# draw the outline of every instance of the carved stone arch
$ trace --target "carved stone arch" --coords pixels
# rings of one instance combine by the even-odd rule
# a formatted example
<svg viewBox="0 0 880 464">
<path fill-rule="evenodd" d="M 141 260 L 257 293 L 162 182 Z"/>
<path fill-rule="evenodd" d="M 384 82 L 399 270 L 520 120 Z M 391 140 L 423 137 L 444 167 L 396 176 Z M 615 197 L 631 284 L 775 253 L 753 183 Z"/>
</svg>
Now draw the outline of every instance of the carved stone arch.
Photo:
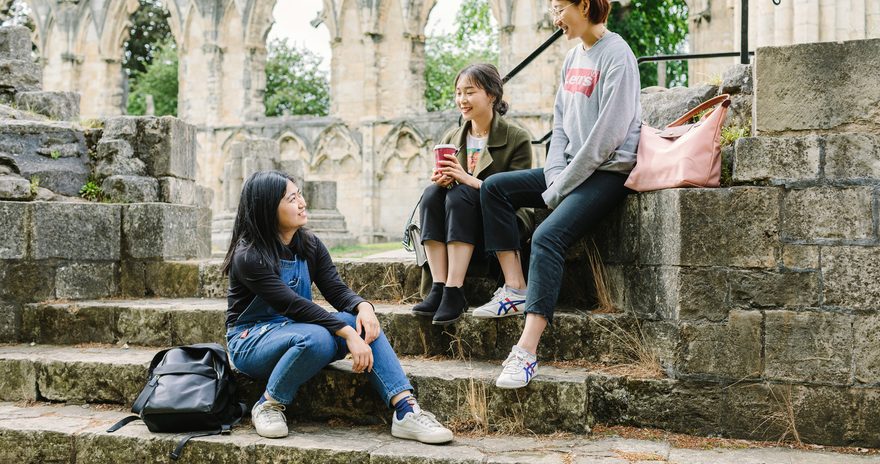
<svg viewBox="0 0 880 464">
<path fill-rule="evenodd" d="M 51 28 L 56 27 L 55 11 L 52 6 L 54 2 L 43 0 L 30 0 L 28 3 L 30 7 L 29 12 L 29 17 L 35 26 L 35 30 L 32 39 L 42 53 L 49 44 L 48 40 L 51 33 Z M 45 53 L 40 55 L 45 57 Z"/>
<path fill-rule="evenodd" d="M 234 143 L 239 142 L 245 140 L 249 138 L 249 134 L 243 129 L 238 129 L 228 135 L 223 141 L 220 145 L 220 150 L 224 157 L 229 154 L 231 145 Z"/>
<path fill-rule="evenodd" d="M 323 0 L 323 7 L 315 21 L 319 21 L 325 25 L 330 33 L 332 43 L 333 42 L 337 42 L 341 40 L 340 16 L 339 13 L 340 9 L 337 4 L 338 0 Z"/>
<path fill-rule="evenodd" d="M 308 165 L 308 169 L 312 172 L 356 173 L 361 171 L 361 152 L 360 145 L 355 141 L 347 127 L 342 124 L 333 124 L 322 131 L 318 138 L 317 147 Z"/>
<path fill-rule="evenodd" d="M 420 175 L 430 170 L 430 164 L 426 155 L 427 151 L 427 140 L 421 132 L 406 122 L 396 125 L 383 140 L 380 145 L 380 161 L 377 172 L 381 177 L 386 173 L 408 173 Z"/>
<path fill-rule="evenodd" d="M 311 153 L 305 140 L 297 134 L 289 130 L 285 130 L 278 138 L 280 152 L 280 161 L 302 160 L 307 163 L 311 158 Z"/>
<path fill-rule="evenodd" d="M 95 23 L 100 38 L 99 53 L 105 56 L 118 56 L 121 60 L 122 50 L 122 45 L 129 36 L 131 24 L 130 16 L 136 12 L 140 5 L 138 0 L 108 0 L 109 4 L 103 17 L 104 19 L 103 24 L 98 25 L 97 20 Z M 87 25 L 83 21 L 81 27 Z"/>
<path fill-rule="evenodd" d="M 277 0 L 251 0 L 248 5 L 243 17 L 247 18 L 247 25 L 245 31 L 245 46 L 251 48 L 265 48 L 268 35 L 274 23 L 273 10 L 277 3 Z"/>
</svg>

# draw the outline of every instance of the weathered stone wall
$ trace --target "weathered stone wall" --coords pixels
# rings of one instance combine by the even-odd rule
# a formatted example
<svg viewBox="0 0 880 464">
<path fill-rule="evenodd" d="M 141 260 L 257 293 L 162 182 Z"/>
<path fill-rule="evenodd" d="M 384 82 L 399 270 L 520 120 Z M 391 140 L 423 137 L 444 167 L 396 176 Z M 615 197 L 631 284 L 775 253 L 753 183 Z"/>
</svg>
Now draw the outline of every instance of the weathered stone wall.
<svg viewBox="0 0 880 464">
<path fill-rule="evenodd" d="M 757 100 L 755 126 L 780 135 L 741 138 L 734 145 L 731 187 L 712 189 L 672 189 L 633 195 L 596 238 L 609 269 L 612 294 L 617 305 L 640 315 L 648 328 L 660 324 L 655 341 L 668 372 L 677 378 L 725 383 L 794 385 L 801 404 L 811 403 L 817 418 L 857 403 L 865 395 L 875 395 L 880 384 L 880 351 L 873 341 L 878 330 L 880 243 L 880 171 L 877 167 L 880 156 L 880 119 L 867 108 L 880 102 L 868 89 L 880 85 L 875 59 L 878 40 L 763 48 L 756 55 L 754 90 Z M 798 79 L 814 71 L 813 62 L 830 56 L 847 67 L 831 68 L 827 76 L 836 86 L 797 86 Z M 796 103 L 808 107 L 815 101 L 832 102 L 833 111 L 811 111 L 811 118 L 786 110 Z M 829 386 L 828 401 L 823 405 L 804 400 Z M 585 265 L 581 260 L 569 263 L 570 275 Z M 789 80 L 763 78 L 784 70 Z M 671 337 L 668 322 L 675 324 Z"/>
</svg>

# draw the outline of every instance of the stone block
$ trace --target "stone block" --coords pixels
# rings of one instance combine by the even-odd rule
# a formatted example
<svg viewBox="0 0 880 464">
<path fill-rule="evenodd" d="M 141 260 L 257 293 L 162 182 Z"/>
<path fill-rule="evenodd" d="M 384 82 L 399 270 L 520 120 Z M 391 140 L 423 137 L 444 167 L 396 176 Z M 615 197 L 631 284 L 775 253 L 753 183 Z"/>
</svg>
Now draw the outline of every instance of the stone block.
<svg viewBox="0 0 880 464">
<path fill-rule="evenodd" d="M 310 181 L 305 183 L 303 190 L 303 195 L 311 209 L 318 209 L 337 210 L 337 186 L 335 181 Z"/>
<path fill-rule="evenodd" d="M 749 64 L 740 64 L 729 67 L 722 75 L 722 82 L 720 92 L 730 94 L 752 94 L 753 90 L 753 85 L 752 66 Z"/>
<path fill-rule="evenodd" d="M 874 388 L 851 388 L 850 392 L 857 413 L 854 419 L 850 418 L 851 430 L 852 430 L 849 443 L 852 445 L 873 448 L 880 448 L 880 436 L 876 432 L 880 427 L 880 415 L 874 413 L 880 409 L 880 389 Z"/>
<path fill-rule="evenodd" d="M 880 315 L 873 314 L 865 316 L 854 316 L 853 350 L 855 369 L 855 381 L 862 384 L 880 384 L 880 346 L 876 343 L 880 338 Z"/>
<path fill-rule="evenodd" d="M 116 175 L 121 176 L 145 176 L 147 172 L 145 163 L 141 160 L 134 157 L 134 150 L 129 142 L 121 139 L 107 139 L 106 135 L 97 145 L 95 160 L 95 174 L 101 177 L 107 177 Z"/>
<path fill-rule="evenodd" d="M 714 189 L 670 189 L 640 194 L 641 216 L 639 234 L 640 258 L 644 264 L 695 266 L 776 267 L 775 253 L 778 246 L 779 189 L 762 187 L 735 187 Z"/>
<path fill-rule="evenodd" d="M 25 464 L 48 463 L 59 463 L 70 462 L 72 458 L 71 454 L 75 447 L 73 436 L 61 432 L 27 429 L 7 429 L 0 432 L 0 462 L 13 462 Z"/>
<path fill-rule="evenodd" d="M 186 263 L 162 262 L 148 262 L 145 266 L 145 287 L 148 296 L 173 298 L 199 297 L 199 269 L 197 265 Z"/>
<path fill-rule="evenodd" d="M 194 207 L 161 203 L 143 203 L 126 206 L 123 214 L 122 227 L 126 256 L 137 259 L 145 259 L 158 258 L 166 260 L 182 260 L 208 257 L 204 252 L 198 232 L 199 210 Z"/>
<path fill-rule="evenodd" d="M 20 305 L 6 301 L 0 300 L 0 343 L 13 343 L 19 340 L 21 320 L 21 309 Z"/>
<path fill-rule="evenodd" d="M 692 88 L 686 87 L 676 87 L 655 93 L 641 94 L 642 119 L 647 125 L 657 128 L 663 128 L 706 100 L 715 96 L 718 90 L 718 86 L 708 85 Z"/>
<path fill-rule="evenodd" d="M 762 313 L 755 311 L 746 311 L 732 310 L 726 323 L 716 323 L 704 324 L 684 323 L 680 330 L 681 337 L 679 359 L 677 366 L 678 371 L 685 374 L 699 374 L 737 380 L 760 377 L 763 371 L 762 360 Z"/>
<path fill-rule="evenodd" d="M 675 315 L 676 320 L 696 320 L 703 319 L 716 322 L 727 319 L 730 306 L 729 302 L 730 284 L 727 270 L 716 268 L 687 268 L 683 267 L 670 269 L 674 279 L 666 285 L 673 285 L 675 298 L 671 301 L 673 307 L 670 313 Z"/>
<path fill-rule="evenodd" d="M 222 264 L 219 262 L 199 262 L 199 278 L 200 296 L 206 298 L 225 298 L 227 295 L 227 291 L 229 284 L 228 277 L 222 274 Z"/>
<path fill-rule="evenodd" d="M 129 116 L 117 117 L 109 118 L 104 121 L 104 127 L 102 136 L 107 139 L 118 139 L 128 141 L 134 141 L 137 134 L 137 117 Z"/>
<path fill-rule="evenodd" d="M 149 177 L 118 175 L 114 175 L 106 178 L 102 184 L 102 189 L 107 199 L 113 202 L 126 203 L 157 202 L 159 198 L 159 183 L 155 178 Z"/>
<path fill-rule="evenodd" d="M 199 311 L 176 312 L 171 315 L 172 345 L 182 345 L 207 342 L 212 341 L 225 344 L 225 335 L 226 331 L 225 318 L 225 312 L 205 310 L 197 310 Z"/>
<path fill-rule="evenodd" d="M 56 272 L 55 286 L 56 290 L 56 298 L 77 300 L 84 299 L 105 298 L 117 294 L 116 263 L 66 263 L 59 266 Z"/>
<path fill-rule="evenodd" d="M 34 262 L 10 260 L 8 261 L 0 261 L 0 300 L 19 303 L 45 300 L 55 298 L 54 284 L 55 280 L 55 267 L 44 262 Z"/>
<path fill-rule="evenodd" d="M 117 365 L 94 362 L 77 362 L 49 361 L 39 363 L 37 375 L 37 387 L 42 397 L 49 401 L 72 402 L 78 403 L 87 402 L 129 404 L 136 398 L 143 386 L 147 371 L 146 366 L 133 364 Z M 113 378 L 114 382 L 107 382 L 107 378 Z"/>
<path fill-rule="evenodd" d="M 880 75 L 880 39 L 870 39 L 841 42 L 812 43 L 778 47 L 763 47 L 756 50 L 755 63 L 756 129 L 761 136 L 791 131 L 831 130 L 851 125 L 857 125 L 876 130 L 880 125 L 880 86 L 876 85 L 876 76 Z"/>
<path fill-rule="evenodd" d="M 27 360 L 13 359 L 4 359 L 0 361 L 0 401 L 16 401 L 27 400 L 34 401 L 38 399 L 37 394 L 37 378 L 36 369 L 33 363 Z"/>
<path fill-rule="evenodd" d="M 34 92 L 20 92 L 16 94 L 15 101 L 17 106 L 28 111 L 44 115 L 54 120 L 75 121 L 79 119 L 80 111 L 80 94 L 75 92 L 45 91 L 38 91 Z"/>
<path fill-rule="evenodd" d="M 0 175 L 0 200 L 30 200 L 34 195 L 31 190 L 31 182 L 28 180 L 16 175 Z"/>
<path fill-rule="evenodd" d="M 86 307 L 39 304 L 26 305 L 22 313 L 21 341 L 42 344 L 112 343 L 116 341 L 114 333 L 115 321 L 114 310 L 106 308 Z"/>
<path fill-rule="evenodd" d="M 820 177 L 821 138 L 817 136 L 805 136 L 801 137 L 747 137 L 738 139 L 735 144 L 735 155 L 733 169 L 733 182 L 748 182 L 767 181 L 778 184 L 804 180 L 816 180 Z"/>
<path fill-rule="evenodd" d="M 880 307 L 880 247 L 840 246 L 842 247 L 822 247 L 823 296 L 825 305 L 856 309 L 875 310 Z"/>
<path fill-rule="evenodd" d="M 782 261 L 784 267 L 793 270 L 818 270 L 820 266 L 819 261 L 820 254 L 819 247 L 814 245 L 791 245 L 787 244 L 782 246 Z"/>
<path fill-rule="evenodd" d="M 86 203 L 34 203 L 32 207 L 33 221 L 31 236 L 31 249 L 35 259 L 45 259 L 54 258 L 76 260 L 94 260 L 111 261 L 118 260 L 120 256 L 120 225 L 121 207 L 117 205 Z"/>
<path fill-rule="evenodd" d="M 842 385 L 851 384 L 851 373 L 853 353 L 853 316 L 835 313 L 776 311 L 767 311 L 765 317 L 765 377 L 770 379 L 803 382 L 831 383 Z"/>
<path fill-rule="evenodd" d="M 12 161 L 18 174 L 28 180 L 34 177 L 39 178 L 40 186 L 68 196 L 78 196 L 80 188 L 85 184 L 89 174 L 84 135 L 68 123 L 21 120 L 6 120 L 0 127 L 0 153 L 10 154 L 3 159 Z"/>
<path fill-rule="evenodd" d="M 128 260 L 124 260 L 119 263 L 120 269 L 119 292 L 122 297 L 142 297 L 146 295 L 145 274 L 146 263 L 141 261 Z"/>
<path fill-rule="evenodd" d="M 738 130 L 743 129 L 747 130 L 747 134 L 751 134 L 751 123 L 753 108 L 753 95 L 732 95 L 730 106 L 723 122 L 723 127 L 731 127 Z"/>
<path fill-rule="evenodd" d="M 144 117 L 137 119 L 138 131 L 137 143 L 134 147 L 136 156 L 146 163 L 148 173 L 154 177 L 164 177 L 168 176 L 194 180 L 196 171 L 196 134 L 195 127 L 175 117 L 165 116 L 160 118 Z"/>
<path fill-rule="evenodd" d="M 0 201 L 0 224 L 4 224 L 0 231 L 0 259 L 22 259 L 26 257 L 27 253 L 27 236 L 28 226 L 30 219 L 30 209 L 28 205 L 24 203 Z M 2 178 L 0 178 L 0 184 L 2 184 Z"/>
<path fill-rule="evenodd" d="M 150 346 L 169 346 L 174 345 L 172 332 L 171 313 L 164 311 L 155 311 L 148 308 L 133 309 L 129 308 L 120 308 L 117 312 L 114 335 L 116 343 L 127 343 L 131 345 Z M 217 339 L 200 341 L 200 342 L 217 341 Z"/>
<path fill-rule="evenodd" d="M 32 47 L 31 40 L 31 33 L 29 29 L 23 26 L 5 26 L 0 28 L 0 59 L 13 60 L 23 60 L 30 59 Z"/>
<path fill-rule="evenodd" d="M 159 191 L 159 201 L 167 203 L 186 205 L 191 206 L 210 207 L 210 202 L 206 203 L 201 203 L 204 199 L 195 181 L 170 177 L 163 177 L 158 179 Z"/>
<path fill-rule="evenodd" d="M 0 58 L 0 92 L 0 103 L 12 103 L 14 100 L 14 94 L 21 92 L 34 91 L 40 90 L 42 73 L 39 65 L 29 58 L 23 59 L 8 59 Z"/>
<path fill-rule="evenodd" d="M 869 179 L 873 180 L 880 179 L 880 136 L 875 134 L 859 133 L 848 133 L 844 134 L 831 134 L 825 137 L 825 177 L 831 180 L 854 180 Z"/>
<path fill-rule="evenodd" d="M 820 293 L 820 277 L 818 272 L 780 272 L 773 270 L 730 270 L 728 275 L 730 290 L 730 303 L 733 307 L 752 308 L 778 308 L 815 307 L 819 305 Z"/>
<path fill-rule="evenodd" d="M 855 240 L 876 238 L 874 228 L 874 187 L 850 187 L 846 188 L 818 187 L 786 191 L 783 197 L 782 218 L 782 229 L 781 234 L 783 239 L 814 241 L 818 239 L 832 239 Z"/>
</svg>

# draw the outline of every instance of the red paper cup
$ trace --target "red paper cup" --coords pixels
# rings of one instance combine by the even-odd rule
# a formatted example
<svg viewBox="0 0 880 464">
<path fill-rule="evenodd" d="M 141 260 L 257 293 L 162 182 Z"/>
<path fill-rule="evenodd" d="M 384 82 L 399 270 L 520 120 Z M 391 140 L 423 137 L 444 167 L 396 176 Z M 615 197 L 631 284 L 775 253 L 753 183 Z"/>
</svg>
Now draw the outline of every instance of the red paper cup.
<svg viewBox="0 0 880 464">
<path fill-rule="evenodd" d="M 446 160 L 445 155 L 450 154 L 455 154 L 457 150 L 457 146 L 450 144 L 439 144 L 434 146 L 433 150 L 435 155 L 435 169 L 439 170 L 441 167 L 440 162 Z"/>
</svg>

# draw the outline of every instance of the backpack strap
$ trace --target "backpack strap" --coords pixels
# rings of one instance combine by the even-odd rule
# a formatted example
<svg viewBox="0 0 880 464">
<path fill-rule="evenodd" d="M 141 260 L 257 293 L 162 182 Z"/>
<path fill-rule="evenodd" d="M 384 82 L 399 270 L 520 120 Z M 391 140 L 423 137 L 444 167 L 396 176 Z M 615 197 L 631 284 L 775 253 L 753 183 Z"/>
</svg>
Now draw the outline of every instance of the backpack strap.
<svg viewBox="0 0 880 464">
<path fill-rule="evenodd" d="M 237 403 L 238 409 L 237 417 L 230 423 L 221 425 L 221 428 L 210 431 L 193 433 L 184 435 L 179 441 L 174 450 L 170 453 L 170 457 L 174 460 L 179 459 L 184 447 L 188 442 L 192 438 L 223 434 L 223 435 L 231 433 L 231 428 L 239 423 L 247 410 L 245 403 Z"/>
<path fill-rule="evenodd" d="M 142 411 L 148 400 L 155 390 L 158 384 L 158 376 L 152 376 L 147 384 L 136 399 L 132 406 L 131 412 L 139 415 Z"/>
<path fill-rule="evenodd" d="M 139 419 L 141 417 L 132 415 L 133 416 L 128 416 L 122 419 L 106 430 L 107 433 L 112 433 L 121 428 L 129 423 Z"/>
</svg>

